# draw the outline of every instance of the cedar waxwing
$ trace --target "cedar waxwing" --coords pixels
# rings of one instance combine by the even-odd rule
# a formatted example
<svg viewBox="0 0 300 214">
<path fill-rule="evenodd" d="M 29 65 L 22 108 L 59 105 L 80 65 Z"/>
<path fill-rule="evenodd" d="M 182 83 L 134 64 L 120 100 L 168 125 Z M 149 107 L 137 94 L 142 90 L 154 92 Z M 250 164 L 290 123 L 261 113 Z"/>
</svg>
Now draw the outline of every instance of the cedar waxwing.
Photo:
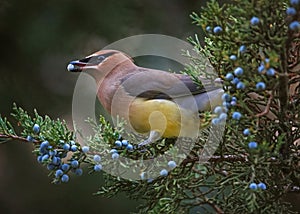
<svg viewBox="0 0 300 214">
<path fill-rule="evenodd" d="M 221 98 L 223 91 L 221 86 L 214 84 L 217 81 L 204 81 L 205 87 L 197 85 L 188 75 L 172 73 L 164 71 L 140 67 L 136 66 L 131 58 L 122 52 L 114 50 L 101 50 L 83 59 L 70 62 L 67 69 L 72 72 L 79 72 L 89 70 L 89 72 L 94 78 L 98 87 L 97 97 L 105 109 L 113 116 L 119 116 L 125 119 L 132 129 L 139 133 L 149 134 L 149 138 L 138 145 L 145 145 L 164 137 L 168 138 L 181 136 L 186 137 L 194 137 L 201 125 L 200 124 L 199 112 L 209 111 L 222 103 Z"/>
</svg>

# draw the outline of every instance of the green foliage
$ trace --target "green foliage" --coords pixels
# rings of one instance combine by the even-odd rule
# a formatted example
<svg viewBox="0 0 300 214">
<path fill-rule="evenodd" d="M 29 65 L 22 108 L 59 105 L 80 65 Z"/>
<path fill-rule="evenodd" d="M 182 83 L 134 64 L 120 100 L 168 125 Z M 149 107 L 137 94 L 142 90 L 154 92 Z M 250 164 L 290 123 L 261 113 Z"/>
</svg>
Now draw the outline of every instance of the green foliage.
<svg viewBox="0 0 300 214">
<path fill-rule="evenodd" d="M 36 143 L 42 142 L 46 139 L 53 144 L 55 144 L 61 140 L 69 141 L 74 138 L 74 134 L 70 131 L 66 125 L 65 121 L 60 121 L 58 118 L 56 121 L 51 119 L 47 114 L 44 118 L 38 114 L 36 110 L 34 110 L 34 114 L 32 118 L 26 111 L 14 104 L 13 109 L 13 113 L 11 114 L 17 122 L 17 126 L 23 130 L 19 133 L 21 134 L 17 134 L 14 128 L 9 121 L 5 118 L 0 118 L 0 132 L 2 136 L 5 141 L 17 139 L 25 141 L 28 136 L 34 137 Z M 38 124 L 41 128 L 39 133 L 35 133 L 33 129 L 34 124 Z"/>
<path fill-rule="evenodd" d="M 46 139 L 51 143 L 55 144 L 61 140 L 63 140 L 67 142 L 73 140 L 74 136 L 73 132 L 69 131 L 68 127 L 66 125 L 65 121 L 60 121 L 58 118 L 56 121 L 51 119 L 47 114 L 44 118 L 38 114 L 38 113 L 35 109 L 33 117 L 32 117 L 25 111 L 21 108 L 16 106 L 14 103 L 12 116 L 18 121 L 18 126 L 20 126 L 23 130 L 22 129 L 21 136 L 25 137 L 30 136 L 34 137 L 37 141 L 42 141 Z M 33 128 L 34 124 L 38 124 L 41 128 L 39 133 L 38 134 L 34 133 Z"/>
</svg>

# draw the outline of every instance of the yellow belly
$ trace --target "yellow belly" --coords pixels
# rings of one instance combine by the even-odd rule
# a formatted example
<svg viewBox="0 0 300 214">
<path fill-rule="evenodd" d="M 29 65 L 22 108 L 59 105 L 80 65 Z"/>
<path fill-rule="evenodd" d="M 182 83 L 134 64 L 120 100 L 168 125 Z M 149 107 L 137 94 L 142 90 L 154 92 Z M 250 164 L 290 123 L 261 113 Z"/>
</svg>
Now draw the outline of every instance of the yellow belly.
<svg viewBox="0 0 300 214">
<path fill-rule="evenodd" d="M 137 98 L 131 103 L 129 111 L 129 118 L 131 126 L 139 133 L 146 133 L 152 130 L 157 131 L 162 134 L 162 137 L 166 137 L 189 136 L 199 129 L 199 119 L 197 114 L 193 114 L 184 109 L 180 109 L 174 102 L 167 100 L 160 99 L 148 100 Z"/>
</svg>

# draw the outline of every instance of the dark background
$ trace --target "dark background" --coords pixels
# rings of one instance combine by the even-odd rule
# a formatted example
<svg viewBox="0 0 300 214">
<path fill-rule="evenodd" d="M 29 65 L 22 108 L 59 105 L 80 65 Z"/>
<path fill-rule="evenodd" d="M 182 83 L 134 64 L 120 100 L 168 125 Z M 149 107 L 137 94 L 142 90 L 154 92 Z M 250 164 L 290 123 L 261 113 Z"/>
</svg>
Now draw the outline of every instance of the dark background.
<svg viewBox="0 0 300 214">
<path fill-rule="evenodd" d="M 98 50 L 115 41 L 133 35 L 150 33 L 170 35 L 185 40 L 196 33 L 201 34 L 200 29 L 192 24 L 189 15 L 193 11 L 198 12 L 205 1 L 187 0 L 152 1 L 130 0 L 54 0 L 50 1 L 30 0 L 0 0 L 0 40 L 1 44 L 0 59 L 0 114 L 9 118 L 13 101 L 30 113 L 35 107 L 42 115 L 46 114 L 54 118 L 63 118 L 71 124 L 71 109 L 73 89 L 78 75 L 67 72 L 66 67 L 69 61 L 75 59 L 83 57 Z M 36 162 L 36 157 L 30 153 L 32 149 L 31 144 L 21 144 L 17 142 L 12 142 L 0 146 L 0 214 L 7 214 L 30 213 L 28 214 L 51 213 L 126 213 L 136 211 L 135 207 L 141 202 L 127 199 L 124 195 L 114 198 L 108 199 L 93 195 L 101 185 L 101 173 L 97 175 L 85 175 L 81 177 L 72 176 L 68 184 L 58 185 L 51 184 L 51 179 L 47 177 L 48 172 Z"/>
</svg>

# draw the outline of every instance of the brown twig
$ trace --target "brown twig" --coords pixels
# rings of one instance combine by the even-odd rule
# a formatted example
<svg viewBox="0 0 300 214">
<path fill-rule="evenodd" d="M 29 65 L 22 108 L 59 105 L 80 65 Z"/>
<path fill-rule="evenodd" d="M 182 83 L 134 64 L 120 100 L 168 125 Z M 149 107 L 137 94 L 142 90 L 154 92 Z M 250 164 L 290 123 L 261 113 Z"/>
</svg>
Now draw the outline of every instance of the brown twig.
<svg viewBox="0 0 300 214">
<path fill-rule="evenodd" d="M 1 143 L 6 143 L 11 140 L 15 140 L 23 142 L 28 142 L 30 141 L 26 138 L 15 135 L 5 134 L 0 134 L 0 138 L 3 138 L 8 140 L 6 141 L 0 142 Z M 33 143 L 38 143 L 38 141 L 34 140 L 33 139 Z"/>
<path fill-rule="evenodd" d="M 260 113 L 256 114 L 256 117 L 261 117 L 268 114 L 269 113 L 271 104 L 274 97 L 274 90 L 271 90 L 273 91 L 269 94 L 270 96 L 268 100 L 267 104 L 264 110 L 265 111 L 263 111 Z"/>
<path fill-rule="evenodd" d="M 192 163 L 198 161 L 216 162 L 226 161 L 233 162 L 244 161 L 244 162 L 248 160 L 246 155 L 225 155 L 223 156 L 213 156 L 209 158 L 205 157 L 202 158 L 200 157 L 187 158 L 184 160 L 183 160 L 182 164 Z"/>
</svg>

